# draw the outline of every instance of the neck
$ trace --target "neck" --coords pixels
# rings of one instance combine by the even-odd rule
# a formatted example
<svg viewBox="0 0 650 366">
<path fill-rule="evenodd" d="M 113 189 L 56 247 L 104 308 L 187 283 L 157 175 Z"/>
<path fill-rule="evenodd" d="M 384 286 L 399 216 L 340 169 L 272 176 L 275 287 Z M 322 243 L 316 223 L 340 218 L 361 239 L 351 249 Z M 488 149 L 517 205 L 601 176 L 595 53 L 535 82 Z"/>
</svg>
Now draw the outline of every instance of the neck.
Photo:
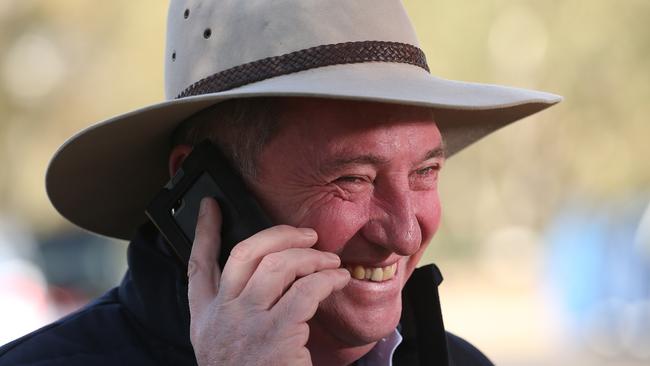
<svg viewBox="0 0 650 366">
<path fill-rule="evenodd" d="M 375 346 L 376 342 L 358 346 L 352 346 L 347 344 L 342 340 L 323 329 L 319 326 L 318 321 L 313 319 L 309 322 L 310 330 L 310 334 L 308 342 L 306 346 L 310 352 L 313 366 L 320 366 L 328 365 L 337 366 L 345 366 L 353 363 L 365 355 Z"/>
</svg>

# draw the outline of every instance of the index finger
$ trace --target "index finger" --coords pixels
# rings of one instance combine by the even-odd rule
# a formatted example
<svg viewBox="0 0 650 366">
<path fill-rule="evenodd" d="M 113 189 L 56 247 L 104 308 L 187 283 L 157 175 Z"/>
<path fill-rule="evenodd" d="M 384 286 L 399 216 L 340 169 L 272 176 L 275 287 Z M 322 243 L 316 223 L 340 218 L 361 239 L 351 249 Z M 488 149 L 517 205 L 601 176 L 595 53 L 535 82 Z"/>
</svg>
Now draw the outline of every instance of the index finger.
<svg viewBox="0 0 650 366">
<path fill-rule="evenodd" d="M 286 225 L 278 225 L 264 230 L 257 233 L 245 240 L 234 246 L 231 252 L 222 274 L 221 285 L 219 292 L 219 296 L 223 301 L 227 301 L 236 297 L 241 293 L 257 268 L 263 257 L 271 253 L 280 251 L 291 248 L 307 248 L 313 246 L 319 238 L 313 229 L 305 228 L 298 228 Z"/>
<path fill-rule="evenodd" d="M 188 264 L 188 299 L 191 310 L 200 309 L 213 300 L 217 294 L 220 274 L 220 270 L 217 263 L 221 241 L 220 235 L 222 218 L 220 209 L 216 201 L 210 197 L 202 198 L 200 206 L 194 240 Z"/>
</svg>

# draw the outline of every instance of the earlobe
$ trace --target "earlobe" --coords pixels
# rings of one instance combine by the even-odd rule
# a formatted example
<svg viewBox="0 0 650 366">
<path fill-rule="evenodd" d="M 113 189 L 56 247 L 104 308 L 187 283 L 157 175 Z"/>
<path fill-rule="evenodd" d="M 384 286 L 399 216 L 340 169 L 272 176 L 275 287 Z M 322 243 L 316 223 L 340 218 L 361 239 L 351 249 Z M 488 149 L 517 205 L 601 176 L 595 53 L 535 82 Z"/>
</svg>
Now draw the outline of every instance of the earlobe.
<svg viewBox="0 0 650 366">
<path fill-rule="evenodd" d="M 191 152 L 193 148 L 192 146 L 183 144 L 185 145 L 178 145 L 174 147 L 170 153 L 169 158 L 168 166 L 170 177 L 173 177 L 176 173 L 185 159 Z"/>
</svg>

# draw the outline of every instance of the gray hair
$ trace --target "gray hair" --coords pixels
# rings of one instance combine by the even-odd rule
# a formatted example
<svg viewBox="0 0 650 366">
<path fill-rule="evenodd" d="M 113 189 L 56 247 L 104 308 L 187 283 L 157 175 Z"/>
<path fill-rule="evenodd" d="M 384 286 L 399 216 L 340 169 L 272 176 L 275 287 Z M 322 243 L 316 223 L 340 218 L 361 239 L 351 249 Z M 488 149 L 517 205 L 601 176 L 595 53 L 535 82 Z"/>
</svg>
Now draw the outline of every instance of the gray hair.
<svg viewBox="0 0 650 366">
<path fill-rule="evenodd" d="M 264 147 L 276 133 L 279 125 L 278 121 L 280 98 L 264 97 L 227 100 L 199 112 L 186 119 L 174 132 L 172 138 L 172 146 L 185 145 L 195 146 L 204 140 L 209 139 L 221 149 L 234 167 L 245 177 L 255 178 L 257 174 L 257 167 L 258 159 Z"/>
</svg>

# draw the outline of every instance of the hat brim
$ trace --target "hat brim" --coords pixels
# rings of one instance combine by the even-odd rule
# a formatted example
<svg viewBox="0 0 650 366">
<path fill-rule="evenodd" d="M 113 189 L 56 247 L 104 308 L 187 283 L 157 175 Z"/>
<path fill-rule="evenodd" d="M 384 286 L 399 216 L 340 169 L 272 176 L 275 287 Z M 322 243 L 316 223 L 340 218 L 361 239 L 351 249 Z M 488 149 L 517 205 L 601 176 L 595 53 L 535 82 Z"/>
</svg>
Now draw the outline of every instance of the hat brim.
<svg viewBox="0 0 650 366">
<path fill-rule="evenodd" d="M 170 151 L 171 134 L 180 122 L 197 112 L 221 101 L 236 98 L 268 96 L 295 96 L 361 100 L 424 106 L 434 108 L 434 117 L 443 135 L 449 156 L 499 128 L 558 103 L 562 97 L 553 94 L 530 90 L 493 85 L 452 81 L 432 76 L 420 68 L 403 64 L 367 63 L 330 66 L 277 77 L 227 91 L 162 102 L 98 123 L 78 133 L 63 144 L 52 158 L 46 174 L 46 187 L 48 195 L 55 208 L 65 217 L 78 226 L 99 234 L 121 239 L 130 239 L 139 225 L 146 221 L 144 210 L 148 203 L 168 180 L 168 155 Z"/>
</svg>

